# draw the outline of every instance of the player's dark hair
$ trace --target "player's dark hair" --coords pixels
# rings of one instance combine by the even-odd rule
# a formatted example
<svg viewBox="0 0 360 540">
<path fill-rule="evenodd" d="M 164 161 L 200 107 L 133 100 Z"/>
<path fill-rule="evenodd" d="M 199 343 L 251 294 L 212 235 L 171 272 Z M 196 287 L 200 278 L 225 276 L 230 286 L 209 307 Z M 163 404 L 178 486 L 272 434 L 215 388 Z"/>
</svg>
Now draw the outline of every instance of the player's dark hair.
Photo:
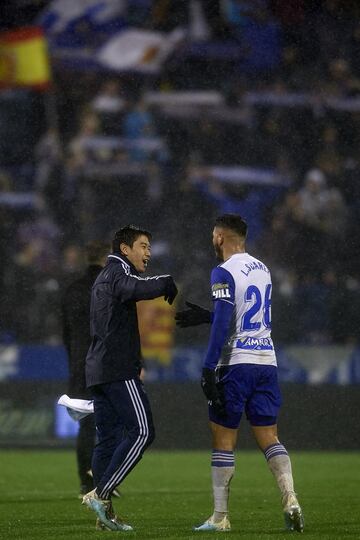
<svg viewBox="0 0 360 540">
<path fill-rule="evenodd" d="M 243 218 L 239 215 L 235 214 L 224 214 L 217 217 L 215 221 L 215 227 L 220 227 L 228 229 L 234 232 L 238 235 L 242 237 L 246 238 L 247 232 L 247 224 Z"/>
<path fill-rule="evenodd" d="M 85 247 L 85 252 L 87 263 L 90 265 L 100 264 L 106 255 L 110 254 L 111 247 L 110 242 L 107 242 L 99 240 L 89 241 Z"/>
<path fill-rule="evenodd" d="M 112 248 L 114 253 L 120 251 L 120 244 L 124 243 L 125 244 L 132 248 L 134 243 L 138 237 L 143 235 L 147 237 L 150 242 L 152 237 L 150 232 L 144 229 L 142 229 L 134 225 L 128 225 L 116 231 L 112 244 Z"/>
</svg>

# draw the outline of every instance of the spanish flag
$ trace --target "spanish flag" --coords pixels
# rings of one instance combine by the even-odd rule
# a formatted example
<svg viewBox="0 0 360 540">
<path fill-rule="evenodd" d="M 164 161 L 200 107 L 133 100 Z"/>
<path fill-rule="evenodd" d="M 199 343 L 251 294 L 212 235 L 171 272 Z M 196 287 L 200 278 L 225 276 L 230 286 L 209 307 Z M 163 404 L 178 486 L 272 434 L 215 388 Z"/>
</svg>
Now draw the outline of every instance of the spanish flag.
<svg viewBox="0 0 360 540">
<path fill-rule="evenodd" d="M 46 40 L 43 33 L 42 29 L 38 27 L 24 27 L 9 31 L 0 34 L 0 87 L 4 88 L 15 87 L 28 87 L 38 90 L 44 90 L 48 88 L 50 83 L 50 70 Z"/>
</svg>

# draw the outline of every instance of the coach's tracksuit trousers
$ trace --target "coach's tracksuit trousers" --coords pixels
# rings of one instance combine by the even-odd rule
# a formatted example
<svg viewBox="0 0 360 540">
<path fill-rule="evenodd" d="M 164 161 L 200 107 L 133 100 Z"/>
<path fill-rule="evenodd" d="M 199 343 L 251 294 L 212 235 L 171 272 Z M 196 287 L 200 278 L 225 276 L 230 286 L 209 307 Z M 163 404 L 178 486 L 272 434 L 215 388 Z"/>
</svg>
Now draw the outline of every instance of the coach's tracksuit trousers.
<svg viewBox="0 0 360 540">
<path fill-rule="evenodd" d="M 97 443 L 93 452 L 92 468 L 94 480 L 98 495 L 102 498 L 109 499 L 112 492 L 125 478 L 141 458 L 144 451 L 154 440 L 155 434 L 150 404 L 141 381 L 137 378 L 98 385 L 92 388 L 97 438 Z"/>
</svg>

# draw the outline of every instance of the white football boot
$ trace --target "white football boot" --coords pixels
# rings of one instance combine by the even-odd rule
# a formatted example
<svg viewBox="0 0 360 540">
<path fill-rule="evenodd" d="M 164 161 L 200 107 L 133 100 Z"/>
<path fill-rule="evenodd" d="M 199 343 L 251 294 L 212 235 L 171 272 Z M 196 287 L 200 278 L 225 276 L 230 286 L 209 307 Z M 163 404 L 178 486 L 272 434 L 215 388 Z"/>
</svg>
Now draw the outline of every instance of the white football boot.
<svg viewBox="0 0 360 540">
<path fill-rule="evenodd" d="M 301 508 L 294 492 L 289 492 L 284 495 L 282 502 L 286 529 L 292 531 L 303 532 L 304 528 L 304 520 Z"/>
<path fill-rule="evenodd" d="M 227 532 L 231 530 L 231 525 L 227 516 L 224 517 L 221 521 L 215 522 L 213 514 L 211 517 L 206 520 L 203 524 L 197 527 L 194 527 L 193 531 L 206 532 L 214 531 L 217 532 Z"/>
</svg>

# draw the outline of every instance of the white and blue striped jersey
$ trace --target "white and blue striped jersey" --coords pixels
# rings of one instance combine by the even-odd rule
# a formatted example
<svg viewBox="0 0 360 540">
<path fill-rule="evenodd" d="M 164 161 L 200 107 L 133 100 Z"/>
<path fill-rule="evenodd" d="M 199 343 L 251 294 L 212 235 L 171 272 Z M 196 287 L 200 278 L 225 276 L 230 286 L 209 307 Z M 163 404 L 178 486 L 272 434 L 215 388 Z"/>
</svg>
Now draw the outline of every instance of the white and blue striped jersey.
<svg viewBox="0 0 360 540">
<path fill-rule="evenodd" d="M 224 302 L 234 305 L 227 337 L 217 366 L 231 365 L 246 363 L 268 365 L 277 365 L 275 353 L 271 336 L 271 301 L 272 285 L 270 272 L 264 263 L 246 253 L 236 253 L 225 262 L 213 269 L 211 276 L 212 297 L 215 302 Z"/>
</svg>

